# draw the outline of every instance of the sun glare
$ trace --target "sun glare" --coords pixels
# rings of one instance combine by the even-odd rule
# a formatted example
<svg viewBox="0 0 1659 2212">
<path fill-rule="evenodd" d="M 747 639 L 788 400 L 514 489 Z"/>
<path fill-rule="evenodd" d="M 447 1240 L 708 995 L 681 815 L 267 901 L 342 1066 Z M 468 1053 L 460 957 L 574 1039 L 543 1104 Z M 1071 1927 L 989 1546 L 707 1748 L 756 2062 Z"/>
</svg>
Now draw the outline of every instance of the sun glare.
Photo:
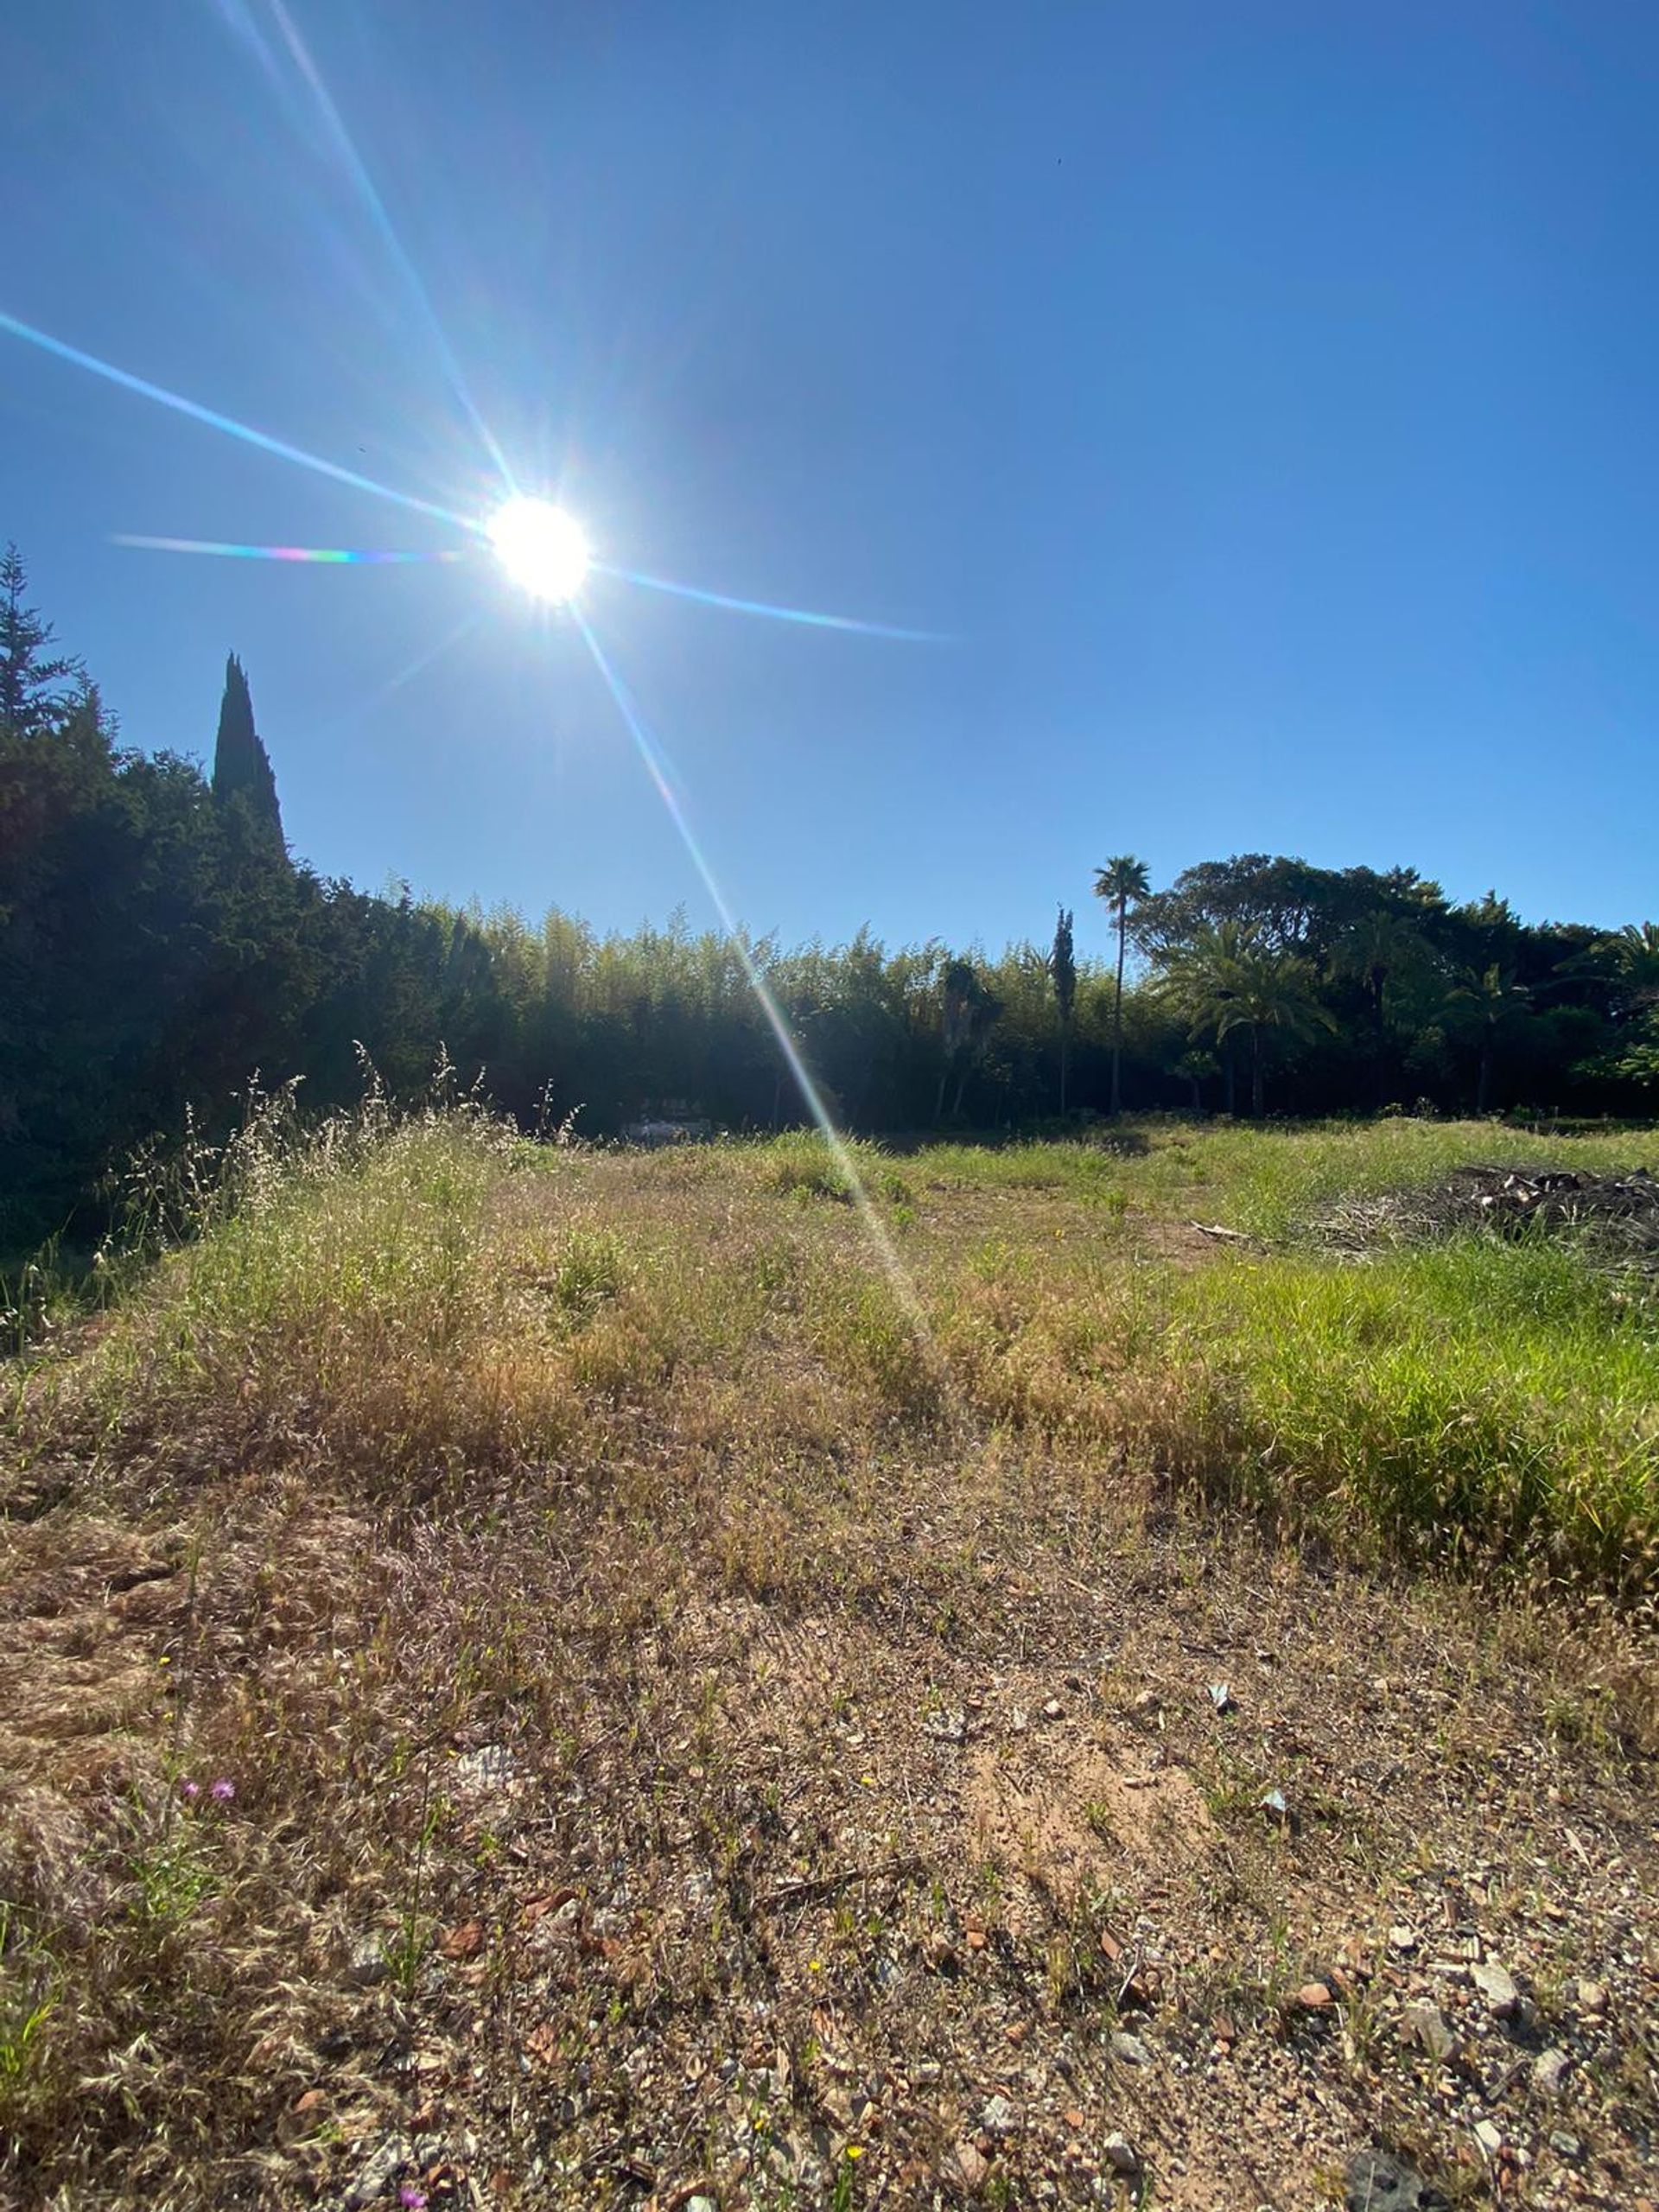
<svg viewBox="0 0 1659 2212">
<path fill-rule="evenodd" d="M 520 495 L 502 505 L 487 524 L 486 533 L 496 555 L 512 580 L 531 595 L 556 604 L 573 600 L 586 577 L 591 557 L 583 532 L 573 518 L 547 500 Z"/>
</svg>

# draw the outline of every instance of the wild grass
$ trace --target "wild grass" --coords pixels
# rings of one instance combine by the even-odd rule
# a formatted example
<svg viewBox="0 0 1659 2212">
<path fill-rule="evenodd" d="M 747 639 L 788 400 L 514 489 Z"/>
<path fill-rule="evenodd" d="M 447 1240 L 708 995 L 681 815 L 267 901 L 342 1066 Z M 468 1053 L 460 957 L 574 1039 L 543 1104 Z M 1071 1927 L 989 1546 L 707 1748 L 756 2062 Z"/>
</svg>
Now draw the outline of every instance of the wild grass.
<svg viewBox="0 0 1659 2212">
<path fill-rule="evenodd" d="M 222 1159 L 175 1179 L 110 1308 L 16 1369 L 0 1453 L 0 1694 L 10 1700 L 0 1822 L 0 2186 L 66 2205 L 297 2201 L 395 2130 L 414 2141 L 452 2081 L 488 2080 L 499 2139 L 516 2145 L 554 2097 L 581 2111 L 579 2065 L 624 2109 L 631 2051 L 674 2081 L 708 2061 L 768 1894 L 763 2065 L 810 2081 L 826 2017 L 861 2021 L 903 1909 L 842 1891 L 849 1866 L 904 1866 L 893 1764 L 920 1709 L 963 1704 L 960 1657 L 1019 1649 L 1146 1545 L 1144 1513 L 1225 1500 L 1360 1563 L 1406 1560 L 1637 1599 L 1651 1576 L 1659 1465 L 1659 1355 L 1650 1307 L 1564 1248 L 1471 1240 L 1350 1267 L 1294 1237 L 1329 1196 L 1410 1182 L 1518 1142 L 1485 1128 L 1215 1133 L 1149 1125 L 1128 1146 L 848 1154 L 888 1226 L 908 1216 L 897 1279 L 849 1196 L 845 1161 L 812 1135 L 640 1155 L 527 1146 L 470 1109 L 439 1108 L 397 1122 L 372 1101 L 364 1116 L 307 1133 L 273 1104 Z M 1010 1878 L 949 1844 L 926 1929 L 985 1918 Z M 523 2202 L 630 2202 L 596 2140 Z M 1286 1231 L 1285 1249 L 1241 1252 L 1179 1231 L 1191 1213 Z M 828 2178 L 798 2182 L 803 2202 L 866 2188 L 842 2133 Z M 1629 1166 L 1648 1140 L 1568 1140 Z M 541 1927 L 576 1904 L 567 1959 Z M 466 1762 L 486 1752 L 508 1783 L 468 1784 Z M 1039 1961 L 1073 1938 L 1058 1920 L 1033 1939 Z M 859 1701 L 886 1694 L 888 1723 L 865 1723 Z M 1067 1648 L 1099 1650 L 1098 1618 Z"/>
</svg>

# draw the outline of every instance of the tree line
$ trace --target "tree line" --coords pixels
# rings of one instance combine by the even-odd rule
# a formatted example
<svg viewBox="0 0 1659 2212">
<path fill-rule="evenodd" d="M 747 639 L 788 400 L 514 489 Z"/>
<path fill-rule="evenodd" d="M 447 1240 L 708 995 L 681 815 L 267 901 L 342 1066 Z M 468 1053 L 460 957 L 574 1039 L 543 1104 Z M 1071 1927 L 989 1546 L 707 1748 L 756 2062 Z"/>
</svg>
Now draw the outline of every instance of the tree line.
<svg viewBox="0 0 1659 2212">
<path fill-rule="evenodd" d="M 291 858 L 245 673 L 230 659 L 210 775 L 181 754 L 128 747 L 93 683 L 29 601 L 25 566 L 14 548 L 0 562 L 0 1245 L 93 1223 L 111 1172 L 145 1142 L 224 1126 L 256 1073 L 267 1086 L 300 1077 L 302 1100 L 320 1111 L 356 1096 L 365 1056 L 394 1095 L 419 1091 L 441 1054 L 527 1126 L 571 1116 L 594 1135 L 678 1107 L 736 1130 L 798 1122 L 804 1104 L 734 944 L 683 923 L 602 935 L 555 907 L 543 918 L 366 894 Z M 1060 908 L 1052 936 L 991 954 L 937 942 L 889 949 L 866 931 L 837 947 L 753 940 L 747 948 L 833 1110 L 850 1127 L 874 1134 L 1035 1124 L 1063 1116 L 1165 1109 L 1307 1115 L 1404 1109 L 1484 1112 L 1522 1105 L 1576 1114 L 1649 1112 L 1659 1082 L 1659 929 L 1524 924 L 1497 893 L 1461 905 L 1411 869 L 1331 868 L 1254 854 L 1189 867 L 1161 890 L 1127 853 L 1095 871 L 1115 937 L 1109 961 L 1076 957 L 1072 911 Z"/>
</svg>

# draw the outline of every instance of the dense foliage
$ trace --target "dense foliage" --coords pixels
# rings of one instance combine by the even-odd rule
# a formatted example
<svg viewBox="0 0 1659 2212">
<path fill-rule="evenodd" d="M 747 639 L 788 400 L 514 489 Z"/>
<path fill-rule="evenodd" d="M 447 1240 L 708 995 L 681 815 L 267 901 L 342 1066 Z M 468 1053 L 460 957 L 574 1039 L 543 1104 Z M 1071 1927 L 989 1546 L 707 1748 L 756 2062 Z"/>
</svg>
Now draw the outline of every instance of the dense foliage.
<svg viewBox="0 0 1659 2212">
<path fill-rule="evenodd" d="M 320 1109 L 356 1093 L 363 1053 L 393 1093 L 423 1085 L 441 1053 L 526 1123 L 581 1111 L 582 1129 L 601 1134 L 676 1105 L 732 1128 L 770 1128 L 803 1117 L 792 1080 L 732 945 L 677 924 L 604 938 L 556 909 L 541 922 L 366 895 L 293 862 L 283 845 L 275 786 L 240 664 L 230 663 L 212 783 L 186 758 L 126 748 L 79 663 L 57 652 L 14 550 L 0 566 L 0 1241 L 14 1246 L 95 1214 L 98 1179 L 150 1138 L 222 1124 L 257 1071 L 267 1086 L 302 1077 L 304 1103 Z M 1573 1112 L 1643 1112 L 1659 1083 L 1659 931 L 1523 925 L 1497 894 L 1459 906 L 1409 869 L 1333 871 L 1259 855 L 1198 865 L 1158 892 L 1130 854 L 1097 872 L 1116 938 L 1111 963 L 1077 961 L 1066 912 L 1051 950 L 1019 944 L 993 958 L 937 942 L 892 950 L 863 931 L 846 946 L 749 947 L 834 1111 L 855 1128 L 896 1133 L 954 1121 L 986 1128 L 1054 1115 L 1124 1106 L 1328 1114 L 1427 1102 L 1445 1111 L 1533 1105 Z"/>
</svg>

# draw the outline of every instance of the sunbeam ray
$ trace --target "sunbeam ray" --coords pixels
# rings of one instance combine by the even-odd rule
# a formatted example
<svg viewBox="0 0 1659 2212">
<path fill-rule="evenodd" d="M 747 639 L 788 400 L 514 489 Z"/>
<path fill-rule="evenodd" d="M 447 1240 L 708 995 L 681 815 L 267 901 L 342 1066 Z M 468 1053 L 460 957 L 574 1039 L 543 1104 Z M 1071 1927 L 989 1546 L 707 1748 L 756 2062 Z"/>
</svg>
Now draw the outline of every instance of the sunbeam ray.
<svg viewBox="0 0 1659 2212">
<path fill-rule="evenodd" d="M 591 564 L 596 571 L 635 586 L 720 608 L 804 626 L 911 642 L 944 644 L 954 642 L 949 634 L 796 608 L 731 595 L 595 561 Z"/>
<path fill-rule="evenodd" d="M 342 564 L 404 564 L 458 562 L 469 557 L 463 550 L 450 549 L 427 551 L 338 549 L 252 544 L 130 533 L 113 533 L 110 543 L 126 548 L 239 559 L 295 563 Z"/>
<path fill-rule="evenodd" d="M 385 248 L 420 310 L 452 389 L 510 493 L 518 489 L 502 449 L 474 403 L 458 360 L 419 273 L 404 245 L 371 175 L 304 41 L 281 0 L 267 0 L 290 57 L 314 97 L 334 149 Z"/>
<path fill-rule="evenodd" d="M 858 1211 L 863 1228 L 912 1330 L 919 1351 L 941 1381 L 944 1373 L 917 1290 L 870 1197 L 848 1145 L 836 1124 L 801 1053 L 789 1023 L 760 969 L 671 785 L 658 744 L 625 683 L 611 664 L 579 607 L 573 601 L 568 608 L 700 878 L 814 1122 L 829 1147 Z"/>
<path fill-rule="evenodd" d="M 385 680 L 355 706 L 334 716 L 321 725 L 320 734 L 328 735 L 363 721 L 399 690 L 419 677 L 481 623 L 481 615 L 476 611 L 469 613 L 435 643 Z"/>
<path fill-rule="evenodd" d="M 342 484 L 474 533 L 477 525 L 455 512 L 416 495 L 399 492 L 361 474 L 312 454 L 122 369 L 0 310 L 0 329 L 21 339 L 51 355 L 226 435 Z"/>
</svg>

